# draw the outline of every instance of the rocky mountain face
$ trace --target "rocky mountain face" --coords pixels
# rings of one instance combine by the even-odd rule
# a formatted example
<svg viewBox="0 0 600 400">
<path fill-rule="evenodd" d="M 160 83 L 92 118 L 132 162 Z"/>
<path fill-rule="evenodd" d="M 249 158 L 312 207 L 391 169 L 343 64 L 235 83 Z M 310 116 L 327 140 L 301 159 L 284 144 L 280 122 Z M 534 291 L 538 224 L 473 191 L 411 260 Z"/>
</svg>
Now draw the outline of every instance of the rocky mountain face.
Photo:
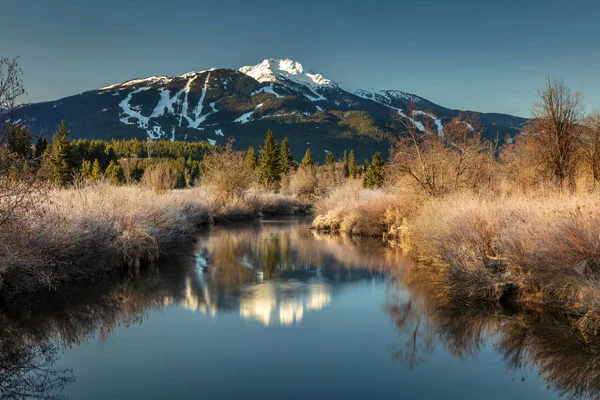
<svg viewBox="0 0 600 400">
<path fill-rule="evenodd" d="M 51 135 L 60 120 L 66 120 L 72 138 L 103 139 L 107 140 L 129 138 L 164 140 L 206 141 L 213 145 L 232 140 L 236 148 L 242 149 L 262 142 L 267 129 L 272 129 L 278 138 L 289 137 L 295 157 L 300 158 L 307 147 L 321 160 L 328 149 L 339 155 L 345 149 L 355 149 L 359 161 L 377 151 L 386 152 L 396 136 L 404 134 L 401 121 L 421 129 L 427 122 L 443 135 L 443 125 L 460 112 L 442 107 L 418 96 L 395 90 L 346 90 L 320 74 L 305 71 L 300 63 L 290 60 L 269 59 L 253 66 L 246 66 L 239 69 L 211 69 L 172 77 L 158 76 L 136 79 L 53 101 L 24 105 L 17 110 L 17 117 L 27 120 L 36 133 L 40 132 Z M 467 112 L 478 117 L 489 137 L 512 135 L 518 132 L 525 119 L 508 115 Z"/>
</svg>

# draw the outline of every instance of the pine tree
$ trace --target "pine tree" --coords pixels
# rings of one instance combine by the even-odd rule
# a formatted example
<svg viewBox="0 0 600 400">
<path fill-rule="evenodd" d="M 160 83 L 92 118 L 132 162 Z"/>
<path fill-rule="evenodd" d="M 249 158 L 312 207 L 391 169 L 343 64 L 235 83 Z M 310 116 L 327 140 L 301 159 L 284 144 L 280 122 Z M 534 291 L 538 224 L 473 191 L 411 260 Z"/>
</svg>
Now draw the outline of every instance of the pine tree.
<svg viewBox="0 0 600 400">
<path fill-rule="evenodd" d="M 305 168 L 314 165 L 314 161 L 311 150 L 309 149 L 307 149 L 303 158 L 300 164 L 300 168 Z"/>
<path fill-rule="evenodd" d="M 335 162 L 333 153 L 331 151 L 327 151 L 325 159 L 325 165 L 329 165 L 328 166 L 335 164 L 333 163 Z"/>
<path fill-rule="evenodd" d="M 245 168 L 249 170 L 249 171 L 253 171 L 257 168 L 258 162 L 254 148 L 254 147 L 250 146 L 247 151 L 245 157 Z"/>
<path fill-rule="evenodd" d="M 124 173 L 122 167 L 118 164 L 111 160 L 104 174 L 111 182 L 111 183 L 115 185 L 121 185 L 124 181 Z"/>
<path fill-rule="evenodd" d="M 19 124 L 14 125 L 10 124 L 8 128 L 8 147 L 10 152 L 15 153 L 19 156 L 25 158 L 29 158 L 33 155 L 31 137 L 31 133 L 27 127 Z"/>
<path fill-rule="evenodd" d="M 362 172 L 361 170 L 360 175 L 363 175 L 367 170 L 370 164 L 369 160 L 367 159 L 366 158 L 363 162 L 362 167 Z"/>
<path fill-rule="evenodd" d="M 342 170 L 345 178 L 349 177 L 350 173 L 349 170 L 349 166 L 348 155 L 346 149 L 344 149 L 342 165 Z"/>
<path fill-rule="evenodd" d="M 99 162 L 96 158 L 93 163 L 93 164 L 90 177 L 92 181 L 97 182 L 103 175 L 103 173 Z"/>
<path fill-rule="evenodd" d="M 63 186 L 71 183 L 73 171 L 76 168 L 75 153 L 71 143 L 69 141 L 68 137 L 70 133 L 66 128 L 64 119 L 58 126 L 57 130 L 53 137 L 52 145 L 48 159 L 48 165 L 50 173 L 50 178 L 53 183 Z"/>
<path fill-rule="evenodd" d="M 273 132 L 268 129 L 264 144 L 260 149 L 258 172 L 260 180 L 264 187 L 270 189 L 275 189 L 278 187 L 281 176 L 279 147 Z"/>
<path fill-rule="evenodd" d="M 44 137 L 40 137 L 36 142 L 34 155 L 36 159 L 40 159 L 45 152 L 49 145 L 49 144 L 48 140 Z"/>
<path fill-rule="evenodd" d="M 89 179 L 91 178 L 92 168 L 92 163 L 88 160 L 83 159 L 85 160 L 82 161 L 80 172 L 81 170 L 81 176 L 85 179 Z"/>
<path fill-rule="evenodd" d="M 380 152 L 377 152 L 373 155 L 371 163 L 367 168 L 365 173 L 363 176 L 363 187 L 368 188 L 378 188 L 382 186 L 384 181 L 384 170 L 385 162 Z"/>
<path fill-rule="evenodd" d="M 354 178 L 356 178 L 358 174 L 358 168 L 356 163 L 354 150 L 352 149 L 349 154 L 348 159 L 348 168 L 349 176 L 351 176 Z"/>
<path fill-rule="evenodd" d="M 295 168 L 296 164 L 291 151 L 288 138 L 287 137 L 281 142 L 280 149 L 280 170 L 283 175 L 287 174 Z"/>
</svg>

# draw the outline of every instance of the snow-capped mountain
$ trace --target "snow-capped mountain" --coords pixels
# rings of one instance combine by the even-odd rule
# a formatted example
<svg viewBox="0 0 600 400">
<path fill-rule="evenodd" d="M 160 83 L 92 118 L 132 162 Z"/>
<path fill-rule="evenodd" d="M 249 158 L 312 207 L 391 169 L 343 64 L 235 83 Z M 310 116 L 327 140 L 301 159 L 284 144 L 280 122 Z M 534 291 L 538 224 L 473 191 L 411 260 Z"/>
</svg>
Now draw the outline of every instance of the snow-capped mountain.
<svg viewBox="0 0 600 400">
<path fill-rule="evenodd" d="M 267 129 L 272 129 L 279 138 L 289 137 L 296 156 L 300 156 L 310 146 L 317 156 L 327 150 L 339 152 L 353 147 L 359 157 L 367 157 L 377 150 L 386 152 L 390 144 L 402 131 L 392 126 L 395 118 L 400 118 L 422 130 L 428 119 L 442 135 L 444 124 L 459 112 L 436 105 L 421 97 L 396 90 L 347 90 L 320 74 L 306 71 L 302 64 L 288 59 L 269 59 L 252 66 L 245 66 L 237 70 L 217 68 L 175 76 L 154 76 L 126 81 L 54 101 L 27 105 L 19 108 L 19 118 L 27 118 L 34 130 L 51 134 L 60 120 L 65 119 L 74 138 L 126 138 L 206 141 L 211 144 L 222 144 L 230 138 L 238 148 L 260 144 Z M 507 115 L 477 113 L 478 117 L 491 135 L 514 134 L 524 119 Z"/>
</svg>

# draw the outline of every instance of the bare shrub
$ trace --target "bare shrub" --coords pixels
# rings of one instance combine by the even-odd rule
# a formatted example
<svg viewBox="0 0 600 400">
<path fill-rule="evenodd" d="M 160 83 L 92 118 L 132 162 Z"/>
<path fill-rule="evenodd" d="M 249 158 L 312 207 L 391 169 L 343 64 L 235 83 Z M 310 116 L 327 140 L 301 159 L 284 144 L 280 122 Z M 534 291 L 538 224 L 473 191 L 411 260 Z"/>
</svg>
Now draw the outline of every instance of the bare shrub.
<svg viewBox="0 0 600 400">
<path fill-rule="evenodd" d="M 177 182 L 177 173 L 167 162 L 159 162 L 151 165 L 146 168 L 142 177 L 142 185 L 152 190 L 157 193 L 165 193 L 175 189 Z"/>
<path fill-rule="evenodd" d="M 290 176 L 289 189 L 290 193 L 296 196 L 303 201 L 309 201 L 313 200 L 319 196 L 319 167 L 315 165 L 310 165 L 298 169 L 298 170 Z"/>
<path fill-rule="evenodd" d="M 476 120 L 465 118 L 461 115 L 443 127 L 443 136 L 429 120 L 421 131 L 414 124 L 401 122 L 405 127 L 408 134 L 400 138 L 392 148 L 390 157 L 391 161 L 390 170 L 402 176 L 409 176 L 425 192 L 432 196 L 439 196 L 449 193 L 467 189 L 475 189 L 488 188 L 494 171 L 495 153 L 495 145 L 481 138 L 481 126 Z"/>
<path fill-rule="evenodd" d="M 204 162 L 206 169 L 201 180 L 201 185 L 214 195 L 219 202 L 223 205 L 232 204 L 239 201 L 243 196 L 245 191 L 249 189 L 252 184 L 254 179 L 254 175 L 252 171 L 245 167 L 245 154 L 233 151 L 229 143 L 223 151 L 215 151 L 205 157 Z"/>
<path fill-rule="evenodd" d="M 313 165 L 306 165 L 298 169 L 283 180 L 282 189 L 286 189 L 286 192 L 292 194 L 302 201 L 308 202 L 323 198 L 330 192 L 346 181 L 341 164 L 334 164 L 321 166 Z"/>
<path fill-rule="evenodd" d="M 572 93 L 563 80 L 548 77 L 543 88 L 538 91 L 538 100 L 534 104 L 531 110 L 532 118 L 524 129 L 526 141 L 532 143 L 528 146 L 524 146 L 523 150 L 530 150 L 520 155 L 539 167 L 541 173 L 558 187 L 562 188 L 566 185 L 572 189 L 574 185 L 574 177 L 576 168 L 579 143 L 578 136 L 578 128 L 583 116 L 582 96 L 580 92 Z"/>
</svg>

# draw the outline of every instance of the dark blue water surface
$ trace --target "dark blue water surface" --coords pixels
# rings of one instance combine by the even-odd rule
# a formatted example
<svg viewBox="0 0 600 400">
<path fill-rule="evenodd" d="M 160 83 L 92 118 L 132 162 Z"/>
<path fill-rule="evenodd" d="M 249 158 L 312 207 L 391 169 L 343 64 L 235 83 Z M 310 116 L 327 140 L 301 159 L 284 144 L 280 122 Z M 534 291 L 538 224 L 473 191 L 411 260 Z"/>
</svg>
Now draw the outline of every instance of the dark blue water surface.
<svg viewBox="0 0 600 400">
<path fill-rule="evenodd" d="M 4 339 L 5 344 L 35 352 L 33 357 L 19 354 L 17 365 L 25 371 L 13 384 L 31 396 L 58 394 L 74 399 L 195 399 L 291 398 L 502 399 L 541 399 L 565 396 L 592 396 L 597 383 L 596 375 L 577 369 L 593 362 L 585 343 L 575 338 L 571 343 L 558 318 L 497 310 L 464 309 L 436 300 L 436 293 L 408 273 L 409 263 L 393 248 L 373 239 L 354 239 L 321 235 L 308 230 L 308 219 L 278 219 L 212 229 L 177 260 L 147 271 L 135 279 L 118 279 L 79 288 L 76 294 L 61 294 L 31 304 L 31 311 L 7 314 L 4 319 L 12 335 Z M 10 399 L 9 388 L 2 394 Z"/>
</svg>

